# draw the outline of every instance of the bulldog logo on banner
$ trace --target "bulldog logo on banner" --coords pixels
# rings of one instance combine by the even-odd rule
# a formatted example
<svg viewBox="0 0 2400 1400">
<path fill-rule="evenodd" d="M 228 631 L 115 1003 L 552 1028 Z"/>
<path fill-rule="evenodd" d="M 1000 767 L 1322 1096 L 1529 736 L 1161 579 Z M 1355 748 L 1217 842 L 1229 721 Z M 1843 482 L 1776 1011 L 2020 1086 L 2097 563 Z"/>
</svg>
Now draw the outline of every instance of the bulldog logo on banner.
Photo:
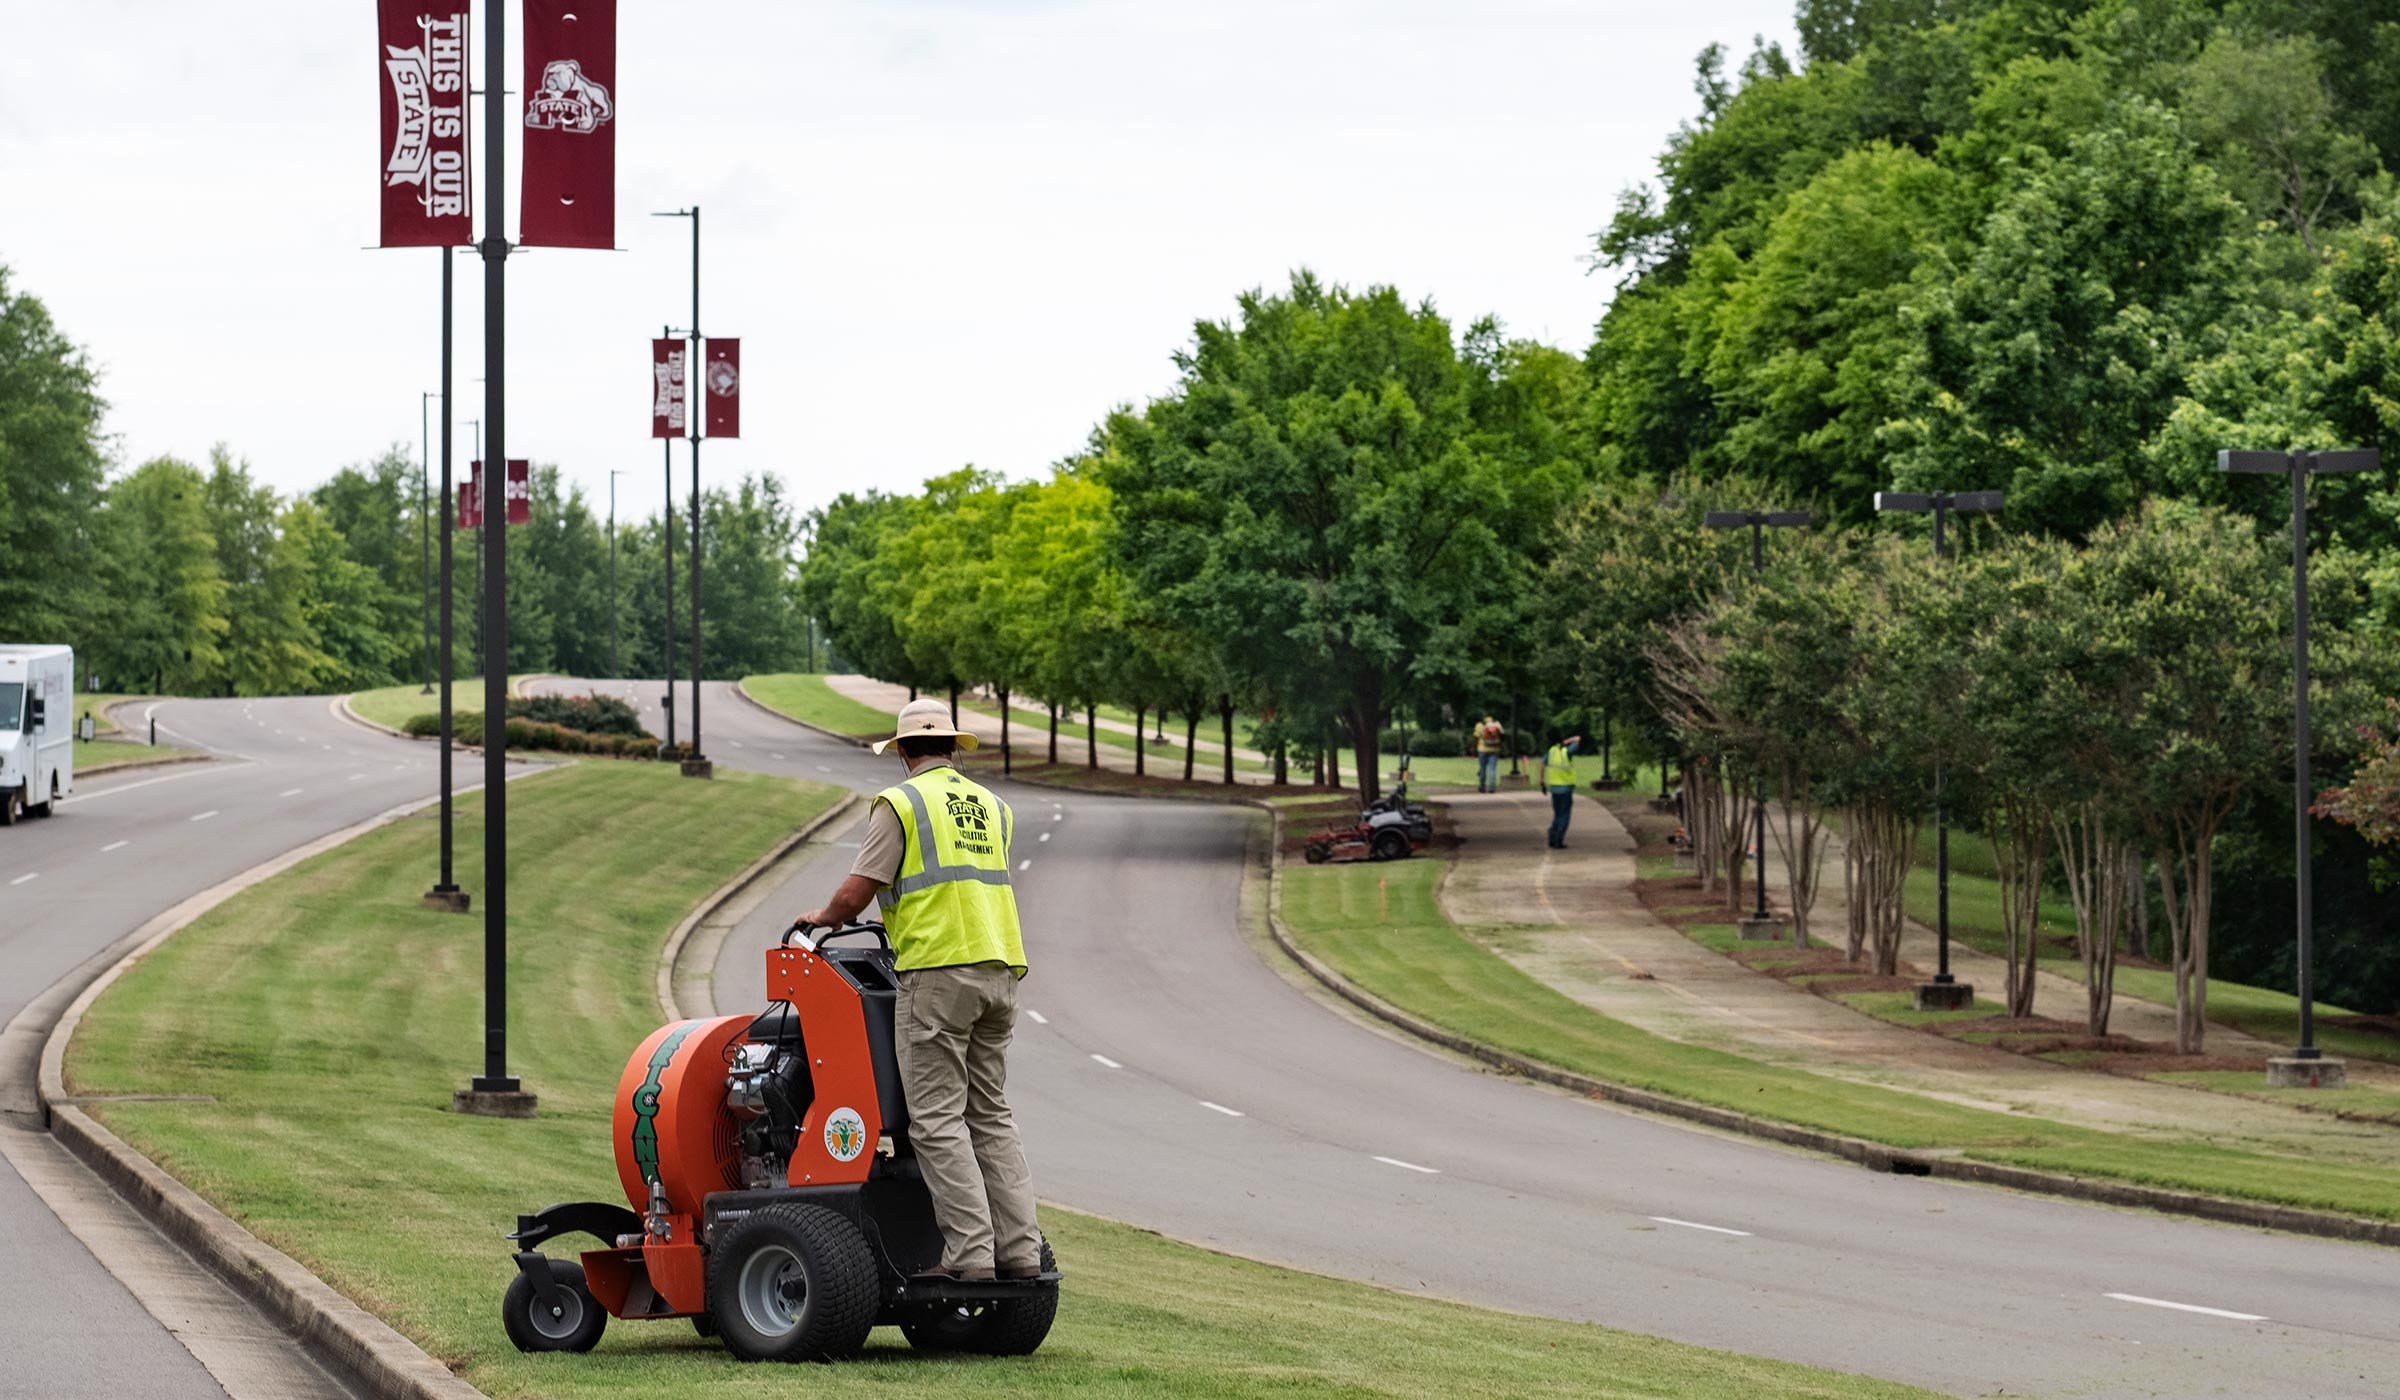
<svg viewBox="0 0 2400 1400">
<path fill-rule="evenodd" d="M 705 341 L 706 379 L 706 436 L 712 438 L 738 438 L 740 417 L 740 340 L 731 338 L 710 338 Z"/>
<path fill-rule="evenodd" d="M 614 161 L 616 122 L 616 0 L 524 0 L 524 89 L 526 93 L 521 188 L 521 241 L 522 245 L 606 249 L 614 246 Z"/>
<path fill-rule="evenodd" d="M 470 11 L 463 2 L 432 6 L 419 0 L 380 0 L 378 8 L 379 60 L 384 81 L 380 95 L 382 169 L 380 246 L 465 246 L 473 241 L 469 201 L 467 52 L 466 39 Z"/>
<path fill-rule="evenodd" d="M 511 526 L 530 522 L 530 472 L 528 459 L 510 459 L 506 462 L 504 482 L 505 522 Z M 485 522 L 481 460 L 471 461 L 468 481 L 460 487 L 459 526 L 465 529 L 479 529 Z"/>
</svg>

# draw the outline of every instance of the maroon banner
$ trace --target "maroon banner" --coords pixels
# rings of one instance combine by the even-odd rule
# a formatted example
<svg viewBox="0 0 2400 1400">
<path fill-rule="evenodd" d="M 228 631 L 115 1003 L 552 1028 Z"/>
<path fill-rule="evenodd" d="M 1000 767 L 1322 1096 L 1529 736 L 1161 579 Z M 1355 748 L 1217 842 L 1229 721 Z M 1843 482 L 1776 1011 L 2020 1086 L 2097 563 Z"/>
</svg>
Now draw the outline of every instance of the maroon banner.
<svg viewBox="0 0 2400 1400">
<path fill-rule="evenodd" d="M 509 459 L 506 464 L 506 478 L 504 484 L 506 519 L 508 526 L 528 523 L 531 519 L 530 481 L 529 462 L 525 459 Z"/>
<path fill-rule="evenodd" d="M 616 0 L 524 0 L 524 47 L 525 135 L 522 162 L 521 242 L 525 246 L 613 248 L 616 57 Z"/>
<path fill-rule="evenodd" d="M 467 480 L 459 486 L 458 521 L 460 529 L 479 529 L 483 519 L 483 502 L 481 476 L 481 461 L 471 462 Z"/>
<path fill-rule="evenodd" d="M 686 341 L 654 338 L 652 356 L 653 370 L 652 437 L 671 439 L 686 436 L 688 421 L 688 378 L 686 368 Z"/>
<path fill-rule="evenodd" d="M 740 340 L 710 338 L 705 341 L 706 436 L 712 438 L 738 438 L 740 418 Z"/>
<path fill-rule="evenodd" d="M 381 247 L 455 246 L 473 243 L 469 198 L 467 34 L 471 12 L 468 1 L 378 0 L 381 187 Z"/>
</svg>

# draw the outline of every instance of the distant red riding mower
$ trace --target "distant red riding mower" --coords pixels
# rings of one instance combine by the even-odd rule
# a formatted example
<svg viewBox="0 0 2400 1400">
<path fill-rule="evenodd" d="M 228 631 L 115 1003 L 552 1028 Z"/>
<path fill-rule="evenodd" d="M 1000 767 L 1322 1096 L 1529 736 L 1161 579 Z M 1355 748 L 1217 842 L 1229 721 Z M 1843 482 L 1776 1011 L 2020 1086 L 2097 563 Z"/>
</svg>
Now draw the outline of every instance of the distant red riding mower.
<svg viewBox="0 0 2400 1400">
<path fill-rule="evenodd" d="M 1363 810 L 1355 825 L 1321 831 L 1309 837 L 1303 846 L 1303 856 L 1308 864 L 1404 859 L 1431 843 L 1432 824 L 1423 806 L 1407 801 L 1405 782 Z"/>
<path fill-rule="evenodd" d="M 743 1360 L 834 1360 L 857 1353 L 875 1325 L 896 1325 L 917 1349 L 1024 1356 L 1039 1348 L 1056 1317 L 1060 1278 L 1047 1242 L 1035 1279 L 970 1281 L 932 1274 L 944 1246 L 910 1139 L 894 1050 L 895 959 L 881 924 L 824 930 L 797 923 L 767 955 L 768 1008 L 763 1013 L 682 1020 L 655 1030 L 631 1056 L 619 1081 L 612 1126 L 616 1165 L 630 1209 L 601 1201 L 559 1204 L 516 1220 L 513 1278 L 503 1300 L 506 1333 L 521 1351 L 590 1351 L 611 1315 L 627 1319 L 687 1318 Z M 542 1244 L 578 1232 L 600 1240 L 575 1263 L 542 1254 Z M 826 946 L 851 935 L 873 935 L 878 946 Z"/>
</svg>

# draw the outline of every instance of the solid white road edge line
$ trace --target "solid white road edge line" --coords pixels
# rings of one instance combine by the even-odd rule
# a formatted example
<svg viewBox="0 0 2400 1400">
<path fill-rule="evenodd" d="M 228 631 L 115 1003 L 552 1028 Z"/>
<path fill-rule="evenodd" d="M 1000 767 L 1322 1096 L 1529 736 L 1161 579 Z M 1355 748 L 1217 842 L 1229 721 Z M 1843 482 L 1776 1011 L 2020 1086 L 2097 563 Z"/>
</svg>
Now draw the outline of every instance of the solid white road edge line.
<svg viewBox="0 0 2400 1400">
<path fill-rule="evenodd" d="M 1120 1069 L 1124 1066 L 1106 1056 L 1096 1053 L 1091 1053 L 1090 1058 L 1104 1067 L 1111 1069 Z"/>
<path fill-rule="evenodd" d="M 1036 1024 L 1048 1025 L 1048 1018 L 1038 1011 L 1028 1009 L 1025 1013 Z"/>
<path fill-rule="evenodd" d="M 1200 1106 L 1226 1116 L 1238 1118 L 1245 1116 L 1242 1112 L 1211 1101 L 1201 1100 Z"/>
<path fill-rule="evenodd" d="M 1439 1169 L 1424 1166 L 1385 1156 L 1378 1155 L 1373 1158 L 1377 1162 L 1423 1174 L 1440 1174 Z"/>
<path fill-rule="evenodd" d="M 1753 1232 L 1709 1225 L 1670 1217 L 1651 1216 L 1646 1218 L 1658 1223 L 1738 1237 L 1752 1237 Z"/>
<path fill-rule="evenodd" d="M 215 774 L 219 775 L 256 764 L 246 762 L 227 765 L 194 766 L 186 771 L 103 788 L 98 790 L 76 794 L 73 799 L 74 804 L 79 807 L 90 802 L 156 784 Z"/>
<path fill-rule="evenodd" d="M 2102 1296 L 2115 1300 L 2183 1312 L 2241 1321 L 2269 1321 L 2265 1316 L 2110 1291 Z"/>
</svg>

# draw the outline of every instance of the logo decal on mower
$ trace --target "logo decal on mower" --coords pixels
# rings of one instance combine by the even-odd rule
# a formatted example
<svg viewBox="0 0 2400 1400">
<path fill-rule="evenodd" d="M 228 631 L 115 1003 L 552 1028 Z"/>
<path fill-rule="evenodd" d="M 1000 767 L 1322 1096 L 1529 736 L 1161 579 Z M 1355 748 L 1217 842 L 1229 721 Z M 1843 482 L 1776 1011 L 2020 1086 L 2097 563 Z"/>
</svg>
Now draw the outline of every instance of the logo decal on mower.
<svg viewBox="0 0 2400 1400">
<path fill-rule="evenodd" d="M 861 1116 L 852 1108 L 842 1107 L 833 1111 L 826 1121 L 823 1135 L 827 1152 L 837 1161 L 846 1163 L 856 1159 L 865 1150 L 867 1143 L 866 1127 Z"/>
<path fill-rule="evenodd" d="M 648 1062 L 646 1079 L 635 1089 L 632 1104 L 637 1118 L 630 1136 L 637 1169 L 644 1181 L 654 1183 L 659 1180 L 658 1143 L 654 1120 L 658 1111 L 663 1075 L 683 1041 L 699 1023 L 688 1020 L 677 1027 L 656 1049 Z"/>
</svg>

